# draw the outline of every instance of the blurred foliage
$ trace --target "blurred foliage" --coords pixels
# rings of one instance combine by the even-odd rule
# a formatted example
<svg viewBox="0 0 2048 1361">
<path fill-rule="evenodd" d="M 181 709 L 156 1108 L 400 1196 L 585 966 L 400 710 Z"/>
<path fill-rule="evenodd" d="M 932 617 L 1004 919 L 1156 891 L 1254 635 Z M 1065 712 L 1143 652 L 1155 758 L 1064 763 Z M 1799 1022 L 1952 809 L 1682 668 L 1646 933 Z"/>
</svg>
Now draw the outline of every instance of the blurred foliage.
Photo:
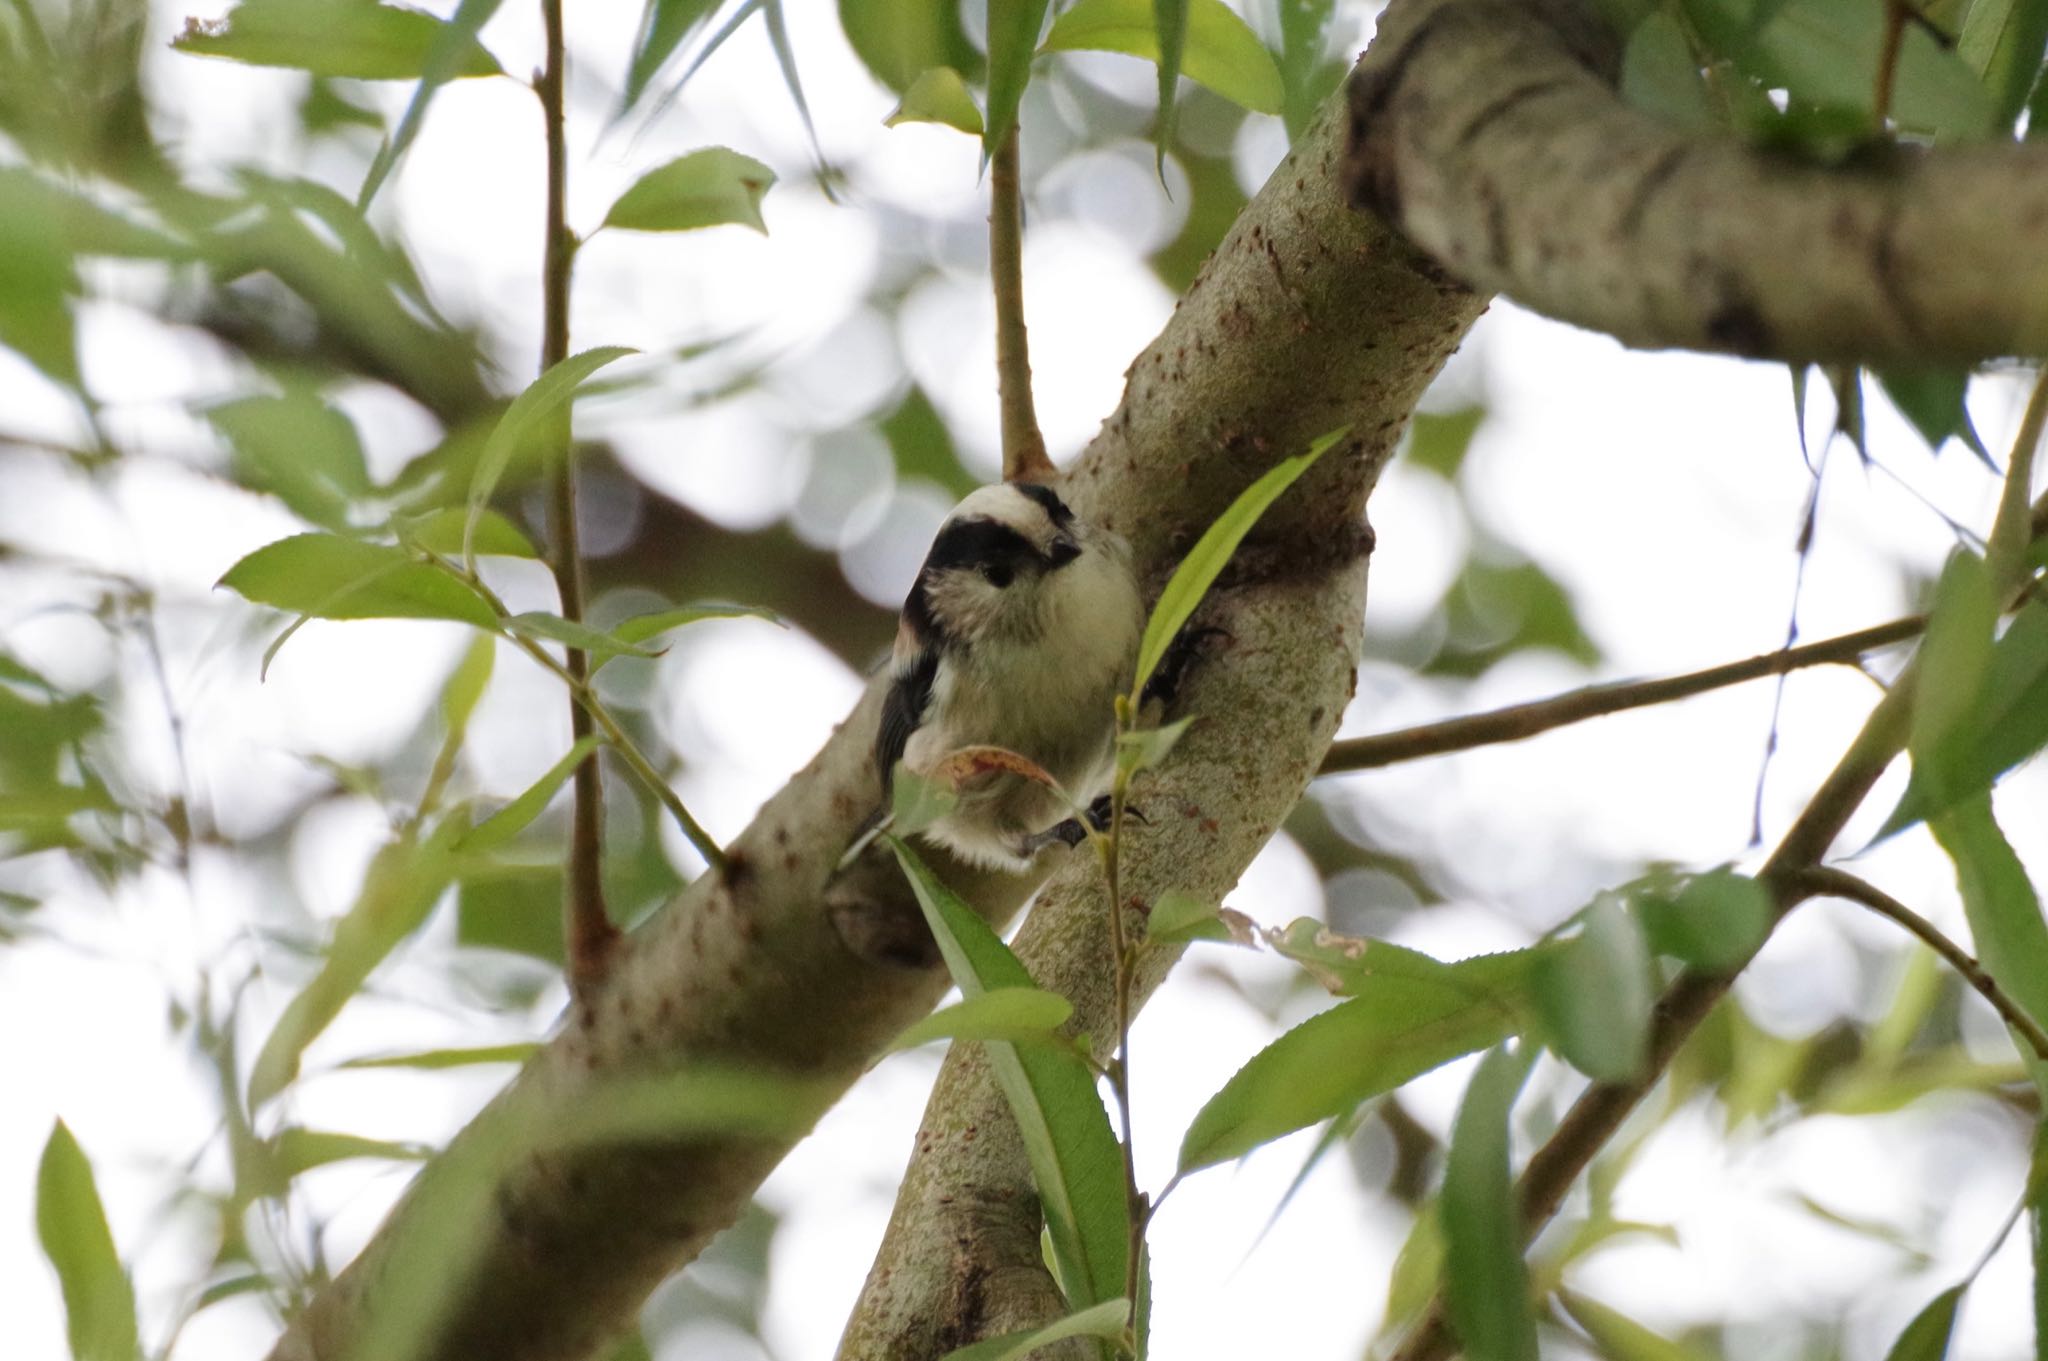
<svg viewBox="0 0 2048 1361">
<path fill-rule="evenodd" d="M 247 602 L 149 581 L 31 534 L 0 540 L 0 688 L 0 949 L 95 944 L 91 913 L 230 864 L 249 916 L 158 960 L 177 1041 L 208 1082 L 219 1128 L 154 1216 L 199 1215 L 182 1301 L 136 1313 L 133 1236 L 113 1233 L 88 1152 L 57 1122 L 35 1175 L 37 1223 L 80 1356 L 168 1355 L 195 1314 L 230 1305 L 287 1318 L 334 1274 L 312 1184 L 361 1167 L 410 1169 L 430 1147 L 302 1123 L 298 1086 L 372 1072 L 443 1084 L 529 1055 L 561 1001 L 564 778 L 587 747 L 540 753 L 545 773 L 508 799 L 475 749 L 502 652 L 574 642 L 612 660 L 590 692 L 609 714 L 605 896 L 620 924 L 639 922 L 678 892 L 697 862 L 671 847 L 658 792 L 626 776 L 629 753 L 667 783 L 687 768 L 654 664 L 675 626 L 755 607 L 777 613 L 860 671 L 889 643 L 893 613 L 851 585 L 837 540 L 795 517 L 733 529 L 641 480 L 621 440 L 586 435 L 574 450 L 588 493 L 620 522 L 592 556 L 593 623 L 503 608 L 493 588 L 547 545 L 536 494 L 543 440 L 578 394 L 673 417 L 775 399 L 796 358 L 758 337 L 717 331 L 591 377 L 623 349 L 591 349 L 533 385 L 496 314 L 449 315 L 389 202 L 369 211 L 449 80 L 505 81 L 528 57 L 493 53 L 478 0 L 433 15 L 376 0 L 249 0 L 171 34 L 140 0 L 16 0 L 0 9 L 0 346 L 45 421 L 0 414 L 0 506 L 66 478 L 99 505 L 137 508 L 123 476 L 171 465 L 296 530 L 219 571 Z M 1388 1331 L 1415 1315 L 1447 1264 L 1461 1324 L 1514 1356 L 1558 1340 L 1619 1361 L 1741 1355 L 1732 1323 L 1665 1337 L 1584 1290 L 1577 1266 L 1595 1254 L 1674 1232 L 1615 1214 L 1615 1191 L 1659 1121 L 1706 1110 L 1731 1137 L 1756 1138 L 1819 1115 L 1861 1120 L 1964 1107 L 2019 1131 L 2038 1126 L 2045 1066 L 1989 1050 L 1962 986 L 1918 945 L 1862 961 L 1873 1012 L 1788 1038 L 1730 995 L 1670 1065 L 1646 1119 L 1601 1156 L 1584 1197 L 1524 1268 L 1501 1210 L 1511 1149 L 1583 1081 L 1640 1072 L 1656 990 L 1682 966 L 1734 973 L 1754 954 L 1775 909 L 1757 881 L 1735 871 L 1627 865 L 1580 910 L 1519 950 L 1445 963 L 1390 941 L 1403 918 L 1464 899 L 1456 849 L 1374 846 L 1355 815 L 1370 789 L 1304 800 L 1285 827 L 1329 892 L 1328 916 L 1258 933 L 1212 903 L 1159 904 L 1158 925 L 1279 1026 L 1316 1005 L 1218 1091 L 1185 1134 L 1183 1171 L 1242 1156 L 1286 1132 L 1323 1126 L 1307 1168 L 1339 1148 L 1364 1187 L 1413 1211 L 1413 1229 L 1388 1287 Z M 1046 131 L 1047 162 L 1149 138 L 1182 178 L 1180 228 L 1144 262 L 1172 293 L 1184 293 L 1247 202 L 1234 154 L 1254 113 L 1298 134 L 1344 73 L 1332 2 L 1004 5 L 989 25 L 946 0 L 840 1 L 836 20 L 855 57 L 914 114 L 995 137 L 1015 119 Z M 1653 115 L 1835 165 L 1883 154 L 1895 138 L 1949 142 L 2038 135 L 2048 1 L 1940 0 L 1904 26 L 1885 110 L 1873 71 L 1899 13 L 1883 0 L 1609 0 L 1627 31 L 1623 93 Z M 1927 819 L 1952 861 L 1982 962 L 2032 1016 L 2047 1014 L 2048 947 L 2037 890 L 1998 824 L 1988 791 L 2048 743 L 2048 613 L 2037 598 L 2001 624 L 2010 591 L 1968 550 L 1935 585 L 1911 781 L 1886 831 Z M 349 760 L 298 752 L 264 817 L 223 817 L 193 772 L 184 721 L 221 671 L 251 678 L 306 617 L 456 620 L 467 646 L 397 737 Z M 1489 417 L 1483 392 L 1415 417 L 1403 458 L 1447 488 L 1466 550 L 1424 627 L 1367 644 L 1454 697 L 1504 662 L 1539 651 L 1590 671 L 1603 651 L 1561 578 L 1472 513 L 1469 450 Z M 758 18 L 801 123 L 799 56 L 812 38 L 773 0 L 646 0 L 618 71 L 590 72 L 571 116 L 639 130 L 656 123 L 731 36 Z M 1065 1047 L 1014 1044 L 1013 1096 L 1043 1110 L 1035 1164 L 1059 1222 L 1055 1250 L 1077 1307 L 1122 1289 L 1123 1225 L 1056 1143 L 1112 1139 L 1086 1063 Z M 896 489 L 971 489 L 973 436 L 893 353 L 885 395 L 830 427 L 782 412 L 822 461 L 858 444 L 883 466 L 830 510 L 847 526 Z M 610 231 L 768 230 L 785 183 L 744 148 L 703 147 L 656 166 L 621 143 L 637 177 L 600 221 Z M 712 1328 L 760 1336 L 777 1215 L 760 1205 L 650 1304 L 623 1360 Z M 157 92 L 151 64 L 212 62 L 290 72 L 281 151 L 260 165 L 206 162 L 190 109 Z M 145 316 L 209 377 L 165 376 L 179 423 L 128 419 L 93 330 L 112 311 Z M 919 289 L 960 273 L 961 222 L 891 208 L 887 261 L 860 301 L 892 321 Z M 1869 375 L 1933 451 L 1954 440 L 1994 465 L 1965 407 L 1968 372 L 1900 369 Z M 341 1015 L 381 1004 L 457 1018 L 461 1035 L 400 1053 L 336 1053 Z M 368 815 L 365 874 L 330 903 L 309 892 L 297 843 L 322 821 Z M 711 1078 L 690 1089 L 696 1119 L 776 1129 L 805 1113 L 804 1095 Z M 1403 1104 L 1401 1085 L 1439 1063 L 1492 1048 L 1446 1143 Z M 1156 64 L 1167 109 L 1076 79 L 1059 54 L 1077 48 Z M 1021 988 L 1012 957 L 926 900 L 944 939 L 981 984 Z M 1893 1355 L 1940 1356 L 1968 1279 L 1935 1290 Z M 1809 1198 L 1799 1212 L 1914 1257 L 1926 1239 Z M 1214 962 L 1253 941 L 1301 967 L 1285 984 L 1250 985 Z M 1864 380 L 1828 371 L 1837 431 L 1865 451 Z M 428 435 L 397 455 L 364 410 L 380 401 L 418 413 Z M 1839 1318 L 1783 1318 L 1781 1335 L 1832 1348 Z M 645 1128 L 649 1102 L 627 1093 L 612 1128 Z M 400 115 L 367 81 L 411 84 Z M 819 186 L 859 182 L 819 156 Z M 179 505 L 140 505 L 181 533 Z"/>
</svg>

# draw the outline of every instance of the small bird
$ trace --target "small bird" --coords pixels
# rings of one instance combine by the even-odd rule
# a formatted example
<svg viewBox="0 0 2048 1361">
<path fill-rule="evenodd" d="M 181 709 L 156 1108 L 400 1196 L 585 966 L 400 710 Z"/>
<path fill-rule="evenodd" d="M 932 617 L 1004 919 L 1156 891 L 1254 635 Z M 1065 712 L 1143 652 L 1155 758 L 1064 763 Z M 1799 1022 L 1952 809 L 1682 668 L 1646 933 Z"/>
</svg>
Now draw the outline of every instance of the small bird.
<svg viewBox="0 0 2048 1361">
<path fill-rule="evenodd" d="M 1115 696 L 1130 684 L 1144 623 L 1143 604 L 1124 539 L 1078 518 L 1051 488 L 1017 481 L 977 489 L 953 510 L 934 540 L 902 609 L 875 754 L 886 801 L 897 761 L 923 775 L 960 748 L 989 745 L 1013 752 L 1043 768 L 1084 808 L 1107 789 L 1113 766 Z M 1078 839 L 1069 806 L 1044 785 L 1008 770 L 978 770 L 961 783 L 957 806 L 920 834 L 970 863 L 989 868 L 1020 870 L 1050 841 Z"/>
</svg>

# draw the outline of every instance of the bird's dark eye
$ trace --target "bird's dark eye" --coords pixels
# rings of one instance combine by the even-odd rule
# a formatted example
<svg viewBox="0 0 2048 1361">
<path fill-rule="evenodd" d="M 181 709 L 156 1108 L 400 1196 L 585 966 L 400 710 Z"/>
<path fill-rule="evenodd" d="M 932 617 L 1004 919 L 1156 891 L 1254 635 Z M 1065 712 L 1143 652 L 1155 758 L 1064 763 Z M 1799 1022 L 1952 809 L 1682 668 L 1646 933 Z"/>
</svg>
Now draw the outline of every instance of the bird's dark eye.
<svg viewBox="0 0 2048 1361">
<path fill-rule="evenodd" d="M 1010 585 L 1014 577 L 1014 570 L 1009 564 L 995 562 L 982 565 L 981 572 L 985 579 L 996 588 L 1002 589 Z"/>
</svg>

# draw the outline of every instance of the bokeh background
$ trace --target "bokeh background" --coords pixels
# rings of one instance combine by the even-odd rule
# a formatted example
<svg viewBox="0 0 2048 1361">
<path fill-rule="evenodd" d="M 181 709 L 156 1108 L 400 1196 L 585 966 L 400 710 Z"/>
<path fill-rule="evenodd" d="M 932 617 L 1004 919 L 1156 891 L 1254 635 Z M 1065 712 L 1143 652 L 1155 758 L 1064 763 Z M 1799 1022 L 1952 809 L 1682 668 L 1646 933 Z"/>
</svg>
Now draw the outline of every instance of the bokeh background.
<svg viewBox="0 0 2048 1361">
<path fill-rule="evenodd" d="M 63 1355 L 62 1304 L 33 1232 L 36 1158 L 59 1116 L 92 1158 L 154 1356 L 259 1357 L 287 1309 L 363 1244 L 416 1165 L 510 1076 L 505 1064 L 427 1071 L 343 1066 L 362 1057 L 540 1039 L 564 1005 L 554 918 L 567 809 L 559 802 L 489 873 L 461 882 L 308 1051 L 303 1079 L 255 1123 L 358 1136 L 357 1153 L 267 1183 L 234 1155 L 236 1084 L 425 782 L 438 745 L 437 694 L 472 639 L 458 624 L 314 621 L 260 669 L 283 619 L 214 586 L 237 558 L 324 515 L 375 526 L 532 377 L 539 348 L 543 148 L 533 92 L 508 76 L 451 82 L 368 218 L 422 281 L 411 295 L 337 227 L 411 82 L 328 80 L 173 51 L 190 4 L 73 0 L 0 14 L 11 57 L 0 174 L 32 161 L 124 216 L 150 221 L 164 182 L 298 225 L 329 279 L 389 289 L 431 363 L 395 366 L 339 323 L 361 299 L 312 301 L 272 264 L 77 253 L 74 381 L 47 357 L 0 348 L 0 981 L 0 1281 L 8 1356 Z M 760 19 L 740 25 L 673 101 L 615 117 L 641 13 L 615 0 L 569 6 L 571 222 L 585 232 L 646 168 L 701 145 L 729 145 L 774 167 L 765 232 L 596 233 L 578 258 L 572 344 L 637 347 L 576 410 L 596 619 L 707 597 L 769 606 L 783 618 L 696 624 L 661 658 L 608 666 L 603 689 L 716 837 L 730 838 L 845 713 L 891 637 L 894 610 L 948 505 L 997 473 L 992 327 L 978 143 L 942 126 L 883 124 L 897 100 L 854 52 L 832 4 L 790 0 L 785 15 L 815 143 Z M 1814 639 L 1913 612 L 1952 546 L 1988 529 L 1997 476 L 1955 441 L 1937 453 L 1871 387 L 1863 451 L 1835 435 L 1835 398 L 1816 380 L 1801 426 L 1783 367 L 1626 350 L 1498 302 L 1444 374 L 1377 495 L 1366 661 L 1343 735 L 1382 731 L 1611 679 L 1701 667 Z M 1622 1223 L 1596 1247 L 1554 1232 L 1537 1249 L 1573 1288 L 1679 1341 L 1673 1356 L 1878 1358 L 1914 1310 L 1989 1251 L 2022 1189 L 2031 1121 L 2014 1052 L 1991 1012 L 1883 921 L 1819 902 L 1789 920 L 1570 1211 Z M 1649 865 L 1748 865 L 1799 809 L 1879 693 L 1869 677 L 1837 666 L 1584 725 L 1528 742 L 1319 782 L 1229 901 L 1266 925 L 1308 915 L 1450 958 L 1524 943 Z M 1025 99 L 1026 281 L 1039 409 L 1056 461 L 1083 447 L 1210 247 L 1288 147 L 1289 124 L 1185 85 L 1178 142 L 1155 172 L 1149 62 L 1078 53 L 1044 61 Z M 1384 1326 L 1397 1255 L 1434 1178 L 1468 1063 L 1419 1080 L 1334 1141 L 1303 1133 L 1182 1188 L 1154 1226 L 1157 1356 L 1359 1358 Z M 874 1252 L 939 1054 L 928 1049 L 884 1060 L 767 1184 L 749 1218 L 649 1304 L 642 1332 L 655 1357 L 827 1357 Z M 1141 1179 L 1158 1187 L 1191 1114 L 1249 1054 L 1329 999 L 1285 960 L 1200 945 L 1144 1015 L 1133 1040 Z M 568 748 L 567 706 L 551 678 L 503 644 L 450 788 L 486 803 L 519 793 Z M 702 864 L 614 771 L 606 871 L 619 912 L 644 915 Z M 1968 1296 L 1953 1355 L 1987 1361 L 2033 1355 L 2024 1233 L 2010 1235 Z M 1870 849 L 1857 868 L 1965 939 L 1952 873 L 1920 829 Z M 2048 780 L 2023 769 L 1999 790 L 2000 817 L 2038 880 L 2048 867 Z M 2026 391 L 2020 374 L 1991 372 L 1969 391 L 1974 426 L 2002 459 Z M 278 446 L 360 449 L 361 489 L 304 488 L 279 471 Z M 1372 31 L 1373 6 L 1339 5 L 1303 88 L 1330 88 Z M 510 73 L 540 62 L 538 7 L 508 3 L 481 35 Z M 1583 1081 L 1547 1060 L 1522 1108 L 1521 1135 L 1537 1140 Z M 488 574 L 515 608 L 552 608 L 552 583 L 538 563 L 491 559 Z M 0 207 L 0 253 L 20 262 L 47 220 Z M 1844 840 L 1861 846 L 1898 793 L 1896 771 Z M 514 487 L 501 504 L 540 538 L 539 495 Z M 1246 0 L 1239 10 L 1277 48 L 1276 8 Z M 29 50 L 26 14 L 40 15 L 51 55 Z M 1560 1329 L 1557 1356 L 1594 1354 Z"/>
</svg>

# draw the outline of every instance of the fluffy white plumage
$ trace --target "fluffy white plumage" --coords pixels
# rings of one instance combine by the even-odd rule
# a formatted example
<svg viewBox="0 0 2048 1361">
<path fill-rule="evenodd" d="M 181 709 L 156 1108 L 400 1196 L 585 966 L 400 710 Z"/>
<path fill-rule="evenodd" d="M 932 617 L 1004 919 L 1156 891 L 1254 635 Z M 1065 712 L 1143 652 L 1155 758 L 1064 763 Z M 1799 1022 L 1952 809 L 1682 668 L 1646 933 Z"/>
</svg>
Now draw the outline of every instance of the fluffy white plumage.
<svg viewBox="0 0 2048 1361">
<path fill-rule="evenodd" d="M 994 746 L 1019 754 L 1046 770 L 1083 806 L 1107 789 L 1113 758 L 1114 698 L 1130 681 L 1143 625 L 1143 606 L 1123 539 L 1075 517 L 1055 493 L 1041 485 L 1005 483 L 977 490 L 956 506 L 933 543 L 902 611 L 876 759 L 886 789 L 899 757 L 912 772 L 929 773 L 945 756 L 966 746 Z M 921 833 L 971 863 L 997 868 L 1022 869 L 1071 812 L 1052 791 L 1022 775 L 991 769 L 963 783 L 957 808 Z"/>
</svg>

